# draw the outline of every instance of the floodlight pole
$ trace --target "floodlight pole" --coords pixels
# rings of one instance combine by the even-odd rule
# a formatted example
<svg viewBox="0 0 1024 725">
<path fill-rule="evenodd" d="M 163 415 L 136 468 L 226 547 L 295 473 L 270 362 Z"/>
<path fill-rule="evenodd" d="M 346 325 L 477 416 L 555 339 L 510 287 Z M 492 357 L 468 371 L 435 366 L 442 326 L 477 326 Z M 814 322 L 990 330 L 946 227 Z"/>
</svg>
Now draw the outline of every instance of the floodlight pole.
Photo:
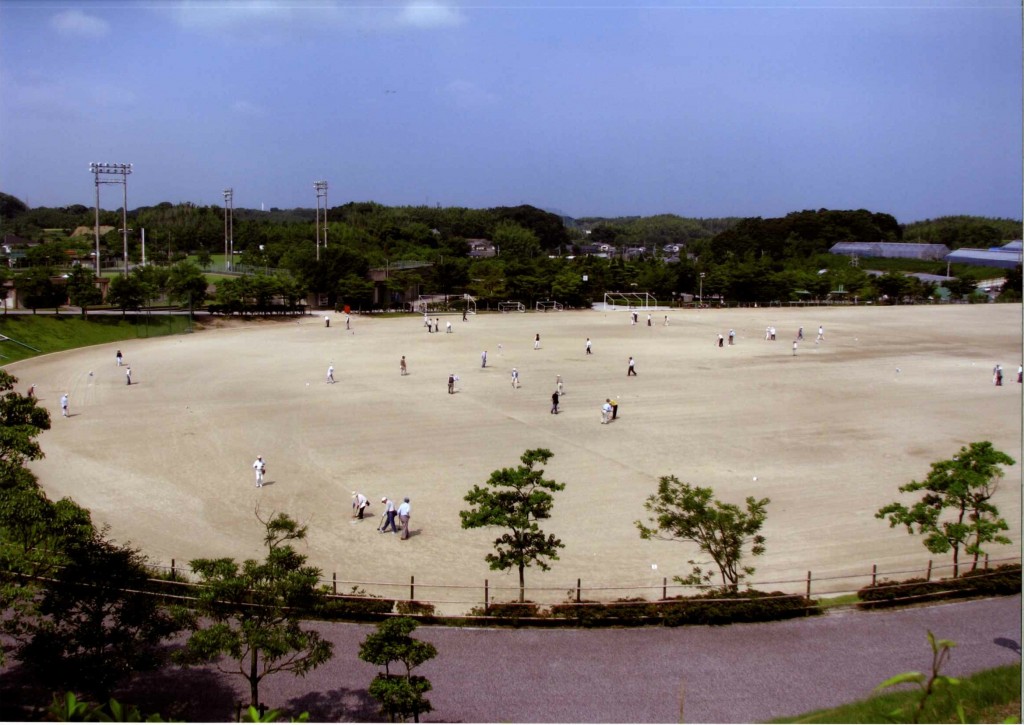
<svg viewBox="0 0 1024 725">
<path fill-rule="evenodd" d="M 233 188 L 228 188 L 223 191 L 225 206 L 224 211 L 225 217 L 225 260 L 229 271 L 233 271 Z"/>
<path fill-rule="evenodd" d="M 127 222 L 127 175 L 132 174 L 132 163 L 106 163 L 92 162 L 90 166 L 90 172 L 94 174 L 94 181 L 96 188 L 95 223 L 96 265 L 96 273 L 98 278 L 100 274 L 100 234 L 99 213 L 100 197 L 99 188 L 100 184 L 121 184 L 123 188 L 122 224 L 124 251 L 124 274 L 128 275 Z M 120 176 L 120 180 L 100 177 L 102 176 Z"/>
<path fill-rule="evenodd" d="M 705 273 L 701 271 L 700 276 L 700 283 L 699 304 L 699 308 L 703 308 L 703 298 L 702 293 L 703 281 L 705 277 Z"/>
<path fill-rule="evenodd" d="M 317 199 L 316 226 L 317 261 L 319 261 L 320 239 L 320 210 L 321 206 L 320 202 L 321 198 L 324 200 L 323 207 L 323 245 L 325 250 L 327 246 L 327 194 L 328 182 L 325 180 L 314 181 L 314 188 L 316 192 Z"/>
</svg>

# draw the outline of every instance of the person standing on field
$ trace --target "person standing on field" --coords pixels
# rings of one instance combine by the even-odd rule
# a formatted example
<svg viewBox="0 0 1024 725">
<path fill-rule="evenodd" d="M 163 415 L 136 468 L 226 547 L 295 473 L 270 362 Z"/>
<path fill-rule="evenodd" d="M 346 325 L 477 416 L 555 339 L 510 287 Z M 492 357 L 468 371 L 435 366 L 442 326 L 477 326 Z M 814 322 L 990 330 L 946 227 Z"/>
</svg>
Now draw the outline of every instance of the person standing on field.
<svg viewBox="0 0 1024 725">
<path fill-rule="evenodd" d="M 397 515 L 397 511 L 394 502 L 385 496 L 380 500 L 385 507 L 384 515 L 386 519 L 383 524 L 379 529 L 381 533 L 385 533 L 390 526 L 392 533 L 398 533 L 395 521 Z"/>
<path fill-rule="evenodd" d="M 636 376 L 637 374 L 635 370 L 635 364 L 634 357 L 630 356 L 628 364 L 627 376 Z"/>
<path fill-rule="evenodd" d="M 69 403 L 68 394 L 66 393 L 61 396 L 61 405 L 62 413 L 63 417 L 69 417 Z"/>
<path fill-rule="evenodd" d="M 400 361 L 400 374 L 404 376 L 408 374 L 407 371 L 407 365 L 405 356 L 403 355 Z"/>
<path fill-rule="evenodd" d="M 539 333 L 536 333 L 535 338 L 534 344 L 534 348 L 532 348 L 536 350 L 540 349 L 540 337 Z"/>
<path fill-rule="evenodd" d="M 592 344 L 590 339 L 589 336 L 586 340 L 586 354 L 588 355 L 592 354 Z"/>
<path fill-rule="evenodd" d="M 252 466 L 255 472 L 256 487 L 263 487 L 264 477 L 266 469 L 266 464 L 262 456 L 258 455 Z"/>
<path fill-rule="evenodd" d="M 558 414 L 558 409 L 560 396 L 557 390 L 552 394 L 552 406 L 550 412 L 552 414 Z"/>
<path fill-rule="evenodd" d="M 335 384 L 334 374 L 333 376 L 334 370 L 333 365 L 329 365 L 326 376 L 326 382 L 330 384 Z"/>
<path fill-rule="evenodd" d="M 131 375 L 131 370 L 130 366 L 126 368 L 126 384 L 130 386 L 132 384 Z"/>
<path fill-rule="evenodd" d="M 409 523 L 411 511 L 410 501 L 409 497 L 405 497 L 402 504 L 399 505 L 397 513 L 402 531 L 400 539 L 405 540 L 409 538 Z"/>
<path fill-rule="evenodd" d="M 122 364 L 123 358 L 121 350 L 117 350 L 116 355 L 116 364 L 119 368 Z"/>
<path fill-rule="evenodd" d="M 481 360 L 482 364 L 481 367 L 484 368 L 486 367 L 487 359 L 487 352 L 488 351 L 484 350 L 481 355 Z"/>
</svg>

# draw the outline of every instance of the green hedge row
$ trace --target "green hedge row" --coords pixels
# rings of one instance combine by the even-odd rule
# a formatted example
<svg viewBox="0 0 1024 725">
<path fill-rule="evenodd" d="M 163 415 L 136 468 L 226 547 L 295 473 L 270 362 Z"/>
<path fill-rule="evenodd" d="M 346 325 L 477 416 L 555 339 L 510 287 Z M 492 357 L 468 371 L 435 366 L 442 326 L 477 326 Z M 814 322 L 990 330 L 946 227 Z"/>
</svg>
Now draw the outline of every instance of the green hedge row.
<svg viewBox="0 0 1024 725">
<path fill-rule="evenodd" d="M 679 597 L 653 602 L 640 598 L 620 599 L 610 603 L 588 602 L 558 604 L 545 609 L 533 602 L 490 603 L 486 608 L 478 606 L 471 614 L 515 621 L 526 618 L 538 620 L 567 620 L 578 626 L 625 626 L 648 625 L 678 626 L 687 625 L 718 625 L 745 622 L 772 621 L 819 614 L 820 610 L 815 602 L 801 596 L 774 592 L 768 593 L 750 590 L 739 592 L 714 591 L 692 597 Z"/>
<path fill-rule="evenodd" d="M 981 569 L 968 572 L 957 578 L 931 581 L 923 579 L 910 579 L 902 581 L 881 580 L 873 586 L 867 586 L 858 591 L 859 608 L 870 609 L 904 605 L 908 603 L 980 596 L 1012 595 L 1021 593 L 1021 564 L 1010 564 L 987 570 Z"/>
</svg>

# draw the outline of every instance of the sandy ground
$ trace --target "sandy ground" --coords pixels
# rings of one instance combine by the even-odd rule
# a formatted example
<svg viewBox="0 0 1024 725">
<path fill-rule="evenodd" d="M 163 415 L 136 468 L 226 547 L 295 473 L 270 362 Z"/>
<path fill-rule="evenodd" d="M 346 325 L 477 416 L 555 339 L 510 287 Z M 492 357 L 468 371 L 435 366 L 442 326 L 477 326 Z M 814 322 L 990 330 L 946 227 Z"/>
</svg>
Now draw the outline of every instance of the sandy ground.
<svg viewBox="0 0 1024 725">
<path fill-rule="evenodd" d="M 40 439 L 47 457 L 33 466 L 51 497 L 71 496 L 109 526 L 112 538 L 141 547 L 154 563 L 186 562 L 193 557 L 259 557 L 263 541 L 254 513 L 287 512 L 310 525 L 304 553 L 345 591 L 355 582 L 371 593 L 405 597 L 415 575 L 417 598 L 448 602 L 441 610 L 459 613 L 482 601 L 484 580 L 489 578 L 492 598 L 513 599 L 517 575 L 490 570 L 484 559 L 499 531 L 463 531 L 458 514 L 467 491 L 499 467 L 514 466 L 525 449 L 544 446 L 555 453 L 545 472 L 565 485 L 544 528 L 566 544 L 549 572 L 527 571 L 531 599 L 560 602 L 581 578 L 585 597 L 660 596 L 662 577 L 687 573 L 696 548 L 688 544 L 640 540 L 634 524 L 662 474 L 713 489 L 720 499 L 740 504 L 746 496 L 769 497 L 766 554 L 755 560 L 757 588 L 802 591 L 808 570 L 814 573 L 814 593 L 850 591 L 866 584 L 873 564 L 882 572 L 922 570 L 930 556 L 918 539 L 873 517 L 878 508 L 901 497 L 897 486 L 925 476 L 931 464 L 972 441 L 987 440 L 1020 461 L 1022 387 L 1015 378 L 1022 351 L 1022 309 L 1018 304 L 932 307 L 701 310 L 654 313 L 654 326 L 630 325 L 626 311 L 449 316 L 455 333 L 427 334 L 419 316 L 385 320 L 353 317 L 351 332 L 337 314 L 327 330 L 321 317 L 229 327 L 176 337 L 122 342 L 135 384 L 128 387 L 113 357 L 118 345 L 101 345 L 8 365 L 23 389 L 33 382 L 54 423 Z M 1011 527 L 1012 546 L 991 548 L 992 557 L 1020 556 L 1021 470 L 1019 462 L 1008 473 L 994 500 Z M 408 541 L 375 532 L 382 495 L 412 498 L 412 536 Z M 351 491 L 362 491 L 374 502 L 368 520 L 351 521 Z M 610 395 L 620 399 L 619 421 L 600 425 L 600 404 Z M 268 461 L 268 486 L 255 489 L 251 464 L 258 453 Z M 557 374 L 565 381 L 561 414 L 548 412 Z M 717 334 L 736 329 L 736 346 L 717 348 Z M 992 385 L 992 368 L 998 361 L 1006 372 L 1004 387 Z M 61 419 L 59 397 L 69 392 L 72 417 Z M 457 395 L 446 394 L 448 373 L 460 376 Z M 791 343 L 801 325 L 806 337 L 794 358 Z M 627 358 L 635 356 L 638 376 L 626 378 Z M 509 384 L 512 366 L 520 369 L 521 389 Z M 763 340 L 767 325 L 778 327 L 778 341 Z M 407 357 L 410 375 L 399 376 L 399 356 Z M 334 364 L 336 385 L 324 382 L 328 364 Z M 593 340 L 593 355 L 584 355 L 587 336 Z M 826 340 L 814 343 L 819 323 Z M 627 587 L 600 593 L 586 588 Z"/>
</svg>

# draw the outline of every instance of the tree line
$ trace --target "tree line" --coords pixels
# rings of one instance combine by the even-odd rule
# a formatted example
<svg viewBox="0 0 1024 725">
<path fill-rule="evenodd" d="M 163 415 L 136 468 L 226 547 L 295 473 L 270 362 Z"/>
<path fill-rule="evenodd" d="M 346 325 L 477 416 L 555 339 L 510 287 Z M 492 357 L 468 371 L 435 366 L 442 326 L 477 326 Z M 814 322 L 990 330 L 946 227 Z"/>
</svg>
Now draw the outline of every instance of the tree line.
<svg viewBox="0 0 1024 725">
<path fill-rule="evenodd" d="M 249 269 L 284 270 L 303 291 L 326 294 L 329 305 L 366 309 L 374 304 L 375 290 L 367 275 L 371 268 L 390 269 L 384 287 L 385 307 L 401 302 L 403 293 L 413 288 L 429 294 L 471 294 L 484 306 L 511 299 L 533 306 L 537 301 L 556 300 L 570 307 L 587 307 L 608 291 L 647 290 L 664 303 L 697 294 L 732 303 L 763 303 L 823 299 L 835 292 L 865 300 L 917 300 L 935 296 L 935 287 L 901 273 L 908 270 L 945 275 L 944 261 L 885 260 L 883 277 L 872 276 L 846 258 L 826 253 L 836 241 L 911 241 L 940 239 L 951 246 L 969 243 L 982 246 L 1019 235 L 1019 223 L 961 215 L 901 226 L 893 216 L 862 210 L 805 210 L 774 219 L 748 218 L 691 219 L 675 216 L 570 219 L 530 206 L 471 209 L 456 207 L 388 207 L 370 202 L 353 202 L 328 209 L 327 245 L 316 249 L 314 210 L 235 210 L 234 237 L 235 258 Z M 212 260 L 224 251 L 223 207 L 164 203 L 129 211 L 129 227 L 147 230 L 147 260 L 170 266 L 193 254 L 204 270 L 217 270 Z M 5 229 L 45 241 L 27 251 L 26 265 L 51 270 L 67 266 L 70 254 L 86 261 L 93 250 L 92 236 L 71 240 L 65 233 L 75 226 L 93 226 L 92 210 L 80 205 L 57 209 L 30 209 L 13 197 L 0 194 L 0 223 Z M 119 211 L 103 211 L 101 221 L 112 228 L 101 241 L 103 259 L 119 258 L 123 254 Z M 991 269 L 954 266 L 959 281 L 950 288 L 957 297 L 974 293 L 973 281 L 992 275 Z M 497 253 L 488 259 L 471 256 L 468 240 L 488 239 Z M 1020 299 L 1020 269 L 1009 271 L 1008 299 Z M 392 262 L 415 259 L 429 264 L 413 270 L 390 272 Z M 606 258 L 581 254 L 589 245 L 608 244 L 614 251 Z M 129 257 L 139 262 L 141 249 L 137 230 L 130 240 Z M 227 287 L 221 305 L 233 305 L 238 292 Z M 681 247 L 678 254 L 664 247 Z"/>
</svg>

